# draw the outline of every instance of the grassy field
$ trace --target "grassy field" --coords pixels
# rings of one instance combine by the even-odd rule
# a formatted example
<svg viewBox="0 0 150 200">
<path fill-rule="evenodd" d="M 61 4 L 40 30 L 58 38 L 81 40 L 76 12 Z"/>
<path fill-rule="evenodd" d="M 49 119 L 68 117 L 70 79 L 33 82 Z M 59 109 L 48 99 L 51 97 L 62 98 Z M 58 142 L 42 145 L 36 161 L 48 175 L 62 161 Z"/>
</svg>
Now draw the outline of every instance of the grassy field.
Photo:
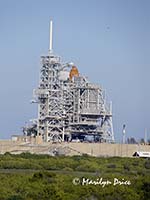
<svg viewBox="0 0 150 200">
<path fill-rule="evenodd" d="M 76 200 L 146 200 L 150 199 L 150 160 L 138 158 L 121 158 L 117 157 L 107 158 L 100 158 L 90 157 L 86 155 L 84 156 L 62 157 L 51 157 L 47 155 L 36 155 L 28 153 L 24 153 L 19 155 L 12 155 L 7 153 L 4 155 L 0 155 L 0 200 Z"/>
</svg>

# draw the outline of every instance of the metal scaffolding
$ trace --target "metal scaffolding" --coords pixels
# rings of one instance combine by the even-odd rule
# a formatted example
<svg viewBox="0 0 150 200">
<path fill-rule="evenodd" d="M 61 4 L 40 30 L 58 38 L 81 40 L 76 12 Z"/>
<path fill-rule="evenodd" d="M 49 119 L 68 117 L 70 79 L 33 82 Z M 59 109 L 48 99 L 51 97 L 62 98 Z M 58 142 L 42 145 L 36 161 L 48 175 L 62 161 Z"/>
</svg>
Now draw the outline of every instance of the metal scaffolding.
<svg viewBox="0 0 150 200">
<path fill-rule="evenodd" d="M 52 46 L 52 20 L 50 23 L 50 43 L 49 52 L 47 56 L 41 56 L 41 62 L 40 79 L 38 88 L 34 90 L 34 102 L 38 102 L 38 117 L 36 125 L 36 136 L 42 136 L 44 142 L 53 141 L 70 141 L 74 138 L 81 138 L 86 135 L 93 135 L 95 141 L 104 142 L 114 142 L 113 126 L 112 119 L 112 110 L 111 105 L 108 106 L 104 97 L 104 92 L 101 87 L 95 84 L 91 83 L 83 76 L 79 73 L 77 68 L 75 67 L 73 63 L 62 63 L 61 58 L 53 53 Z"/>
</svg>

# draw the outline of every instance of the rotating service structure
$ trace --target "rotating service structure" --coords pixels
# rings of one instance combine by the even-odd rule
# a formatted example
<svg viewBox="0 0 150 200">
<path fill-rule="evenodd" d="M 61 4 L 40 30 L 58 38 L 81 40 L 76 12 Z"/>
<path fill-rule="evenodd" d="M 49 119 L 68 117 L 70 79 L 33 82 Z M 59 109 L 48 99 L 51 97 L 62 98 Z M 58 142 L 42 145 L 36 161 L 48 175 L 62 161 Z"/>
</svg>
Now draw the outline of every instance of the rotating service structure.
<svg viewBox="0 0 150 200">
<path fill-rule="evenodd" d="M 60 57 L 52 54 L 47 55 L 49 56 L 42 56 L 42 65 L 40 73 L 40 81 L 38 89 L 34 90 L 34 96 L 38 105 L 37 135 L 41 135 L 44 141 L 53 141 L 57 140 L 62 141 L 67 140 L 71 140 L 73 136 L 79 137 L 81 134 L 88 135 L 94 135 L 98 137 L 100 141 L 105 141 L 112 142 L 114 141 L 112 119 L 112 114 L 111 107 L 106 105 L 106 102 L 104 98 L 104 93 L 101 87 L 97 85 L 90 83 L 86 78 L 79 74 L 77 68 L 71 64 L 62 64 Z M 70 66 L 72 68 L 69 72 Z M 77 73 L 72 73 L 74 71 Z"/>
</svg>

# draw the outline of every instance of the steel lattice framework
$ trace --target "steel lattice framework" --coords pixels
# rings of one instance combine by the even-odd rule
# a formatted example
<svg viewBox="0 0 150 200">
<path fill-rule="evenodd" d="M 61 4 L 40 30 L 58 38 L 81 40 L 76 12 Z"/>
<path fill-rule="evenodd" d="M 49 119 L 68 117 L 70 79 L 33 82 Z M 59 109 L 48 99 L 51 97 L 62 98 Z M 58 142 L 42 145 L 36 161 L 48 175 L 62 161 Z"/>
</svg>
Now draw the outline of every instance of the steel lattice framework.
<svg viewBox="0 0 150 200">
<path fill-rule="evenodd" d="M 50 55 L 42 57 L 42 65 L 40 73 L 40 81 L 38 89 L 34 90 L 34 96 L 38 104 L 38 113 L 37 134 L 42 136 L 44 141 L 58 140 L 63 141 L 67 136 L 70 140 L 73 134 L 79 135 L 80 134 L 94 134 L 100 136 L 101 140 L 113 142 L 114 141 L 112 121 L 112 113 L 110 108 L 106 105 L 104 97 L 102 88 L 94 84 L 88 82 L 86 78 L 80 75 L 76 77 L 75 75 L 71 81 L 68 76 L 65 80 L 62 80 L 61 75 L 62 73 L 66 73 L 70 66 L 69 64 L 61 64 L 60 57 L 50 54 Z"/>
<path fill-rule="evenodd" d="M 111 106 L 108 106 L 104 97 L 104 92 L 101 87 L 95 84 L 90 83 L 85 77 L 80 74 L 77 76 L 73 76 L 71 80 L 69 77 L 70 69 L 73 65 L 73 63 L 62 63 L 61 58 L 52 52 L 52 21 L 51 23 L 50 40 L 50 44 L 49 55 L 41 57 L 41 65 L 39 87 L 34 90 L 34 98 L 38 105 L 38 117 L 36 126 L 37 136 L 41 135 L 44 142 L 53 141 L 63 141 L 65 140 L 70 141 L 75 134 L 78 138 L 81 134 L 92 135 L 98 137 L 100 142 L 114 142 L 113 126 L 112 119 L 112 111 Z"/>
</svg>

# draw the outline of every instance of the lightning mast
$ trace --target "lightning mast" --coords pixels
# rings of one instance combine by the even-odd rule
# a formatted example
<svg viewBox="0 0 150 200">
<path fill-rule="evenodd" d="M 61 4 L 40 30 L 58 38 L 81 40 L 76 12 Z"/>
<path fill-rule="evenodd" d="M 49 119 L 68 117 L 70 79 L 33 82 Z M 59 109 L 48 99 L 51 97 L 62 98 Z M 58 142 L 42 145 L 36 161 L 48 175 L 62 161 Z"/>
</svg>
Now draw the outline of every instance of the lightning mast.
<svg viewBox="0 0 150 200">
<path fill-rule="evenodd" d="M 54 21 L 50 20 L 50 28 L 49 35 L 50 33 L 49 38 L 49 54 L 52 54 L 53 52 L 53 47 L 52 49 L 53 41 L 53 22 Z"/>
</svg>

